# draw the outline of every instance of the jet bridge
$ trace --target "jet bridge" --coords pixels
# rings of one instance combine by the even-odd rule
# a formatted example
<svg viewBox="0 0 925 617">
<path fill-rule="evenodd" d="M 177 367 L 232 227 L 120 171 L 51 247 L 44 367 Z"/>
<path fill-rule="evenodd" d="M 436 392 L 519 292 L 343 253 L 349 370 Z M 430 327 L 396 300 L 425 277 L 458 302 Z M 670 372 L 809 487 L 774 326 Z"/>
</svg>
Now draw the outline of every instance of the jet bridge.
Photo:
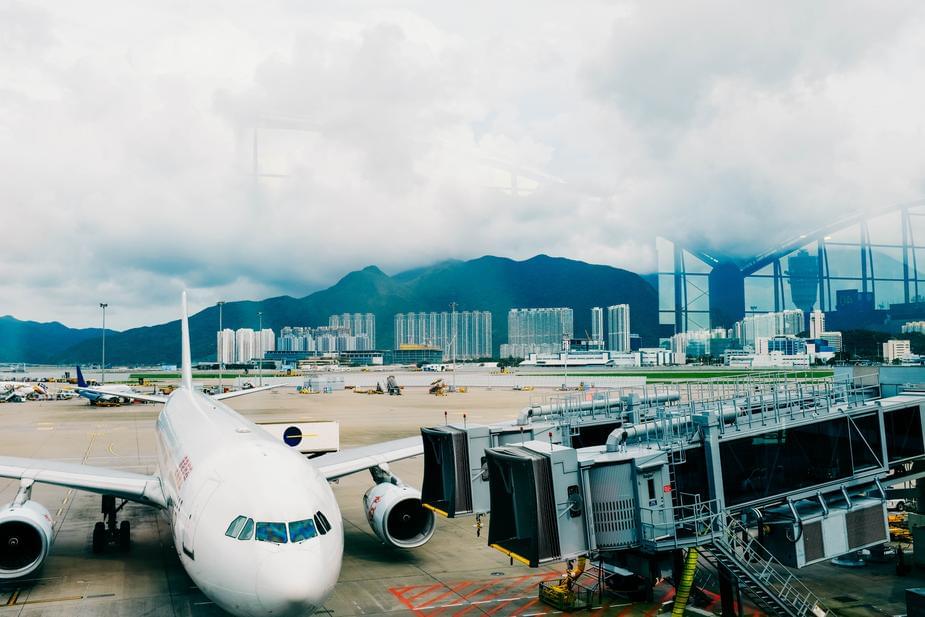
<svg viewBox="0 0 925 617">
<path fill-rule="evenodd" d="M 662 408 L 676 405 L 681 397 L 681 393 L 661 388 L 650 388 L 640 392 L 627 389 L 602 390 L 553 396 L 545 402 L 534 404 L 521 410 L 516 421 L 494 425 L 450 424 L 421 429 L 424 446 L 424 477 L 422 485 L 422 499 L 424 506 L 444 516 L 453 517 L 488 512 L 490 503 L 486 451 L 490 448 L 536 441 L 577 448 L 603 444 L 610 435 L 628 421 Z"/>
<path fill-rule="evenodd" d="M 884 486 L 906 480 L 910 463 L 925 460 L 925 395 L 913 393 L 878 399 L 876 385 L 853 382 L 777 380 L 728 391 L 725 396 L 640 408 L 625 416 L 601 446 L 575 448 L 525 436 L 522 441 L 494 444 L 480 452 L 491 431 L 482 427 L 480 441 L 458 434 L 459 443 L 468 444 L 470 477 L 487 485 L 491 517 L 487 543 L 512 558 L 533 566 L 587 555 L 651 579 L 670 568 L 676 551 L 696 547 L 770 614 L 819 615 L 826 612 L 819 601 L 786 571 L 785 566 L 800 567 L 889 541 Z"/>
</svg>

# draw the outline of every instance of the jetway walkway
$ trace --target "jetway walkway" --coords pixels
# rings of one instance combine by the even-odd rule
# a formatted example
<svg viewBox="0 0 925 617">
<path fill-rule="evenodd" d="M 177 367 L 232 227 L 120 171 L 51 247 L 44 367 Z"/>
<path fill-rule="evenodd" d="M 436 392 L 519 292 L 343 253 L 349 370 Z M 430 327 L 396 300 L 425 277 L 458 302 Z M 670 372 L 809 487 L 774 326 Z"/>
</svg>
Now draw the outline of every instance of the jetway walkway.
<svg viewBox="0 0 925 617">
<path fill-rule="evenodd" d="M 675 384 L 607 395 L 615 403 L 603 408 L 588 400 L 571 407 L 551 401 L 531 406 L 507 427 L 439 427 L 425 430 L 425 503 L 441 500 L 453 515 L 491 511 L 488 545 L 532 567 L 587 556 L 655 580 L 672 556 L 694 547 L 723 574 L 720 579 L 737 586 L 768 614 L 807 617 L 828 614 L 821 602 L 788 568 L 798 568 L 888 541 L 884 485 L 910 477 L 911 469 L 925 460 L 925 395 L 915 392 L 881 399 L 877 382 L 787 379 L 774 374 L 702 384 Z M 559 428 L 605 416 L 614 427 L 600 445 L 570 447 L 567 432 L 536 431 L 557 421 Z M 446 496 L 466 495 L 481 507 L 461 508 Z M 438 470 L 442 482 L 428 483 Z M 427 438 L 443 432 L 452 438 Z"/>
</svg>

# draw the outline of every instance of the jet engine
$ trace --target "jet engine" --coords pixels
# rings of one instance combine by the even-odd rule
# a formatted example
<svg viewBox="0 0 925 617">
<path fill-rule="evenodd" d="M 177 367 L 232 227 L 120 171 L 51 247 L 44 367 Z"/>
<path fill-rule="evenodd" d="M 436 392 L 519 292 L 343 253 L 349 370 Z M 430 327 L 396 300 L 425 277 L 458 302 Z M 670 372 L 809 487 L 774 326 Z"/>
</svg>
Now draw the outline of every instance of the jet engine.
<svg viewBox="0 0 925 617">
<path fill-rule="evenodd" d="M 435 528 L 434 513 L 422 507 L 421 492 L 408 486 L 386 482 L 375 484 L 364 496 L 364 504 L 369 524 L 378 538 L 392 547 L 408 549 L 418 547 L 426 543 L 433 535 Z"/>
<path fill-rule="evenodd" d="M 31 500 L 31 483 L 22 487 L 13 502 L 5 505 L 0 511 L 0 580 L 20 578 L 29 575 L 41 567 L 49 552 L 53 538 L 53 521 L 47 509 L 37 502 Z"/>
</svg>

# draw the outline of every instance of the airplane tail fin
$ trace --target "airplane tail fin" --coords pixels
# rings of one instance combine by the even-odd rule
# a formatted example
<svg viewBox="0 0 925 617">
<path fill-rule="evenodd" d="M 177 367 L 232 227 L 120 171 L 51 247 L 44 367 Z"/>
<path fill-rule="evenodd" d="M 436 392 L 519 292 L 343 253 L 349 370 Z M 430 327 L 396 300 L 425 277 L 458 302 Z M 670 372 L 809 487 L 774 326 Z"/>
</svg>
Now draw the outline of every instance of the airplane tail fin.
<svg viewBox="0 0 925 617">
<path fill-rule="evenodd" d="M 181 297 L 181 307 L 182 312 L 181 317 L 182 355 L 181 361 L 182 365 L 182 386 L 192 391 L 192 374 L 189 327 L 187 301 L 187 292 L 183 291 Z"/>
<path fill-rule="evenodd" d="M 76 372 L 77 386 L 82 388 L 89 387 L 83 376 L 81 369 L 78 364 L 76 367 Z"/>
</svg>

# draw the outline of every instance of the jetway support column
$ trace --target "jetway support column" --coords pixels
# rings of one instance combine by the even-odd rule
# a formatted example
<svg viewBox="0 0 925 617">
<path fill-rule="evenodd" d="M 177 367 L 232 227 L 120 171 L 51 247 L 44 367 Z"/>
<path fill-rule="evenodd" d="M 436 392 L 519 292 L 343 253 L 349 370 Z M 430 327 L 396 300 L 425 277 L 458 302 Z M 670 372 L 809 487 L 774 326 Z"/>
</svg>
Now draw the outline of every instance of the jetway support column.
<svg viewBox="0 0 925 617">
<path fill-rule="evenodd" d="M 684 557 L 681 549 L 676 549 L 672 551 L 672 580 L 676 589 L 678 589 L 684 570 Z"/>
<path fill-rule="evenodd" d="M 739 594 L 736 593 L 736 586 L 732 575 L 725 566 L 719 564 L 717 570 L 722 613 L 722 617 L 740 617 L 736 610 L 736 600 L 739 599 L 739 608 L 741 611 L 741 600 Z"/>
<path fill-rule="evenodd" d="M 722 472 L 719 448 L 719 436 L 720 424 L 724 421 L 709 411 L 695 415 L 694 421 L 702 430 L 704 449 L 706 464 L 709 498 L 716 500 L 716 512 L 723 512 L 725 505 L 725 499 L 722 478 Z"/>
</svg>

